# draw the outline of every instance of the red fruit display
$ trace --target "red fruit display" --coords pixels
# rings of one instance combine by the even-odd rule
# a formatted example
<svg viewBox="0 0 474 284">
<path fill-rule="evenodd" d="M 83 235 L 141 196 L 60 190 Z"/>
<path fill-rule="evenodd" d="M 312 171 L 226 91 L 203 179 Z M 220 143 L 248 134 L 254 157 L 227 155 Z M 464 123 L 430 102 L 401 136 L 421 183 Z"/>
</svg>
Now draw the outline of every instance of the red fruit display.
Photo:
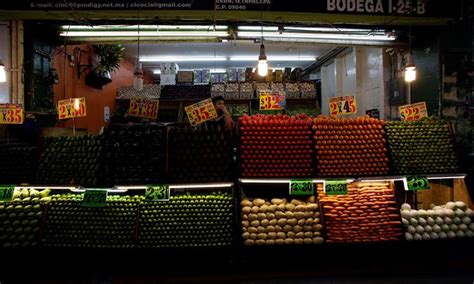
<svg viewBox="0 0 474 284">
<path fill-rule="evenodd" d="M 313 130 L 316 132 L 314 136 L 317 162 L 317 171 L 320 176 L 348 176 L 355 177 L 362 176 L 381 175 L 388 174 L 389 170 L 389 160 L 387 157 L 387 150 L 383 127 L 383 120 L 365 117 L 361 117 L 353 119 L 343 119 L 320 116 L 314 119 Z"/>
<path fill-rule="evenodd" d="M 258 114 L 250 116 L 245 115 L 239 119 L 240 143 L 240 154 L 243 177 L 308 177 L 312 175 L 312 164 L 313 146 L 311 138 L 312 134 L 311 128 L 312 122 L 312 118 L 302 114 L 294 116 L 289 116 L 280 114 L 276 115 L 264 115 Z"/>
</svg>

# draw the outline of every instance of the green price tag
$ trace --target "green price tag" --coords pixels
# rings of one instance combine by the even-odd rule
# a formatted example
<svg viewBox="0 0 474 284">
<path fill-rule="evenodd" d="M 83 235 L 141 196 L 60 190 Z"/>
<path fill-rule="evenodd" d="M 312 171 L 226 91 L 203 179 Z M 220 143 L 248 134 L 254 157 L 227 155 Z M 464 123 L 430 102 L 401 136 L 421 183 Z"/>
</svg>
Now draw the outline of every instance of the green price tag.
<svg viewBox="0 0 474 284">
<path fill-rule="evenodd" d="M 315 191 L 314 190 L 314 185 L 313 180 L 290 180 L 289 190 L 290 190 L 289 194 L 293 196 L 298 195 L 314 195 Z"/>
<path fill-rule="evenodd" d="M 12 199 L 14 191 L 15 186 L 0 186 L 0 201 L 6 202 L 10 202 Z"/>
<path fill-rule="evenodd" d="M 169 201 L 170 197 L 170 190 L 169 185 L 147 185 L 146 188 L 145 195 L 145 199 L 148 201 Z"/>
<path fill-rule="evenodd" d="M 87 207 L 105 207 L 106 205 L 108 192 L 107 189 L 86 189 L 82 203 L 82 206 Z"/>
<path fill-rule="evenodd" d="M 326 180 L 324 189 L 326 194 L 329 195 L 347 195 L 348 189 L 348 185 L 347 180 Z"/>
<path fill-rule="evenodd" d="M 406 176 L 407 184 L 407 190 L 411 191 L 424 190 L 430 189 L 429 181 L 428 181 L 427 177 L 423 176 L 408 176 L 407 178 Z"/>
</svg>

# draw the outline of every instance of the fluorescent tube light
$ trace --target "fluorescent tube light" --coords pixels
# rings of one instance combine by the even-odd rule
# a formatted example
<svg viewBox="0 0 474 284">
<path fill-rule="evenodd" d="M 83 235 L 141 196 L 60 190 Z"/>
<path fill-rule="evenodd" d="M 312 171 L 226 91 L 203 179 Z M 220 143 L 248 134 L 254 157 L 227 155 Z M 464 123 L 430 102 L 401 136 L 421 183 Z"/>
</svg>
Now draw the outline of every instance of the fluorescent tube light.
<svg viewBox="0 0 474 284">
<path fill-rule="evenodd" d="M 271 62 L 272 61 L 315 61 L 317 57 L 311 56 L 275 56 L 267 55 L 267 60 Z M 232 56 L 230 57 L 230 61 L 255 61 L 256 57 L 251 55 L 247 56 L 243 56 Z"/>
<path fill-rule="evenodd" d="M 319 27 L 284 27 L 285 32 L 286 31 L 302 31 L 323 32 L 330 32 L 334 33 L 351 32 L 356 33 L 375 34 L 385 34 L 385 30 L 360 29 L 354 28 L 341 28 Z"/>
<path fill-rule="evenodd" d="M 230 35 L 225 31 L 139 31 L 141 32 L 135 31 L 64 31 L 60 33 L 60 36 L 67 37 L 139 37 L 137 36 L 146 37 L 226 37 Z"/>
<path fill-rule="evenodd" d="M 233 186 L 233 183 L 227 183 L 215 184 L 209 183 L 211 184 L 197 184 L 179 185 L 169 185 L 169 188 L 172 189 L 179 189 L 198 188 L 228 188 Z"/>
<path fill-rule="evenodd" d="M 214 69 L 210 69 L 210 73 L 227 73 L 227 70 L 222 68 L 218 68 Z"/>
<path fill-rule="evenodd" d="M 218 57 L 210 56 L 190 56 L 171 55 L 169 56 L 148 56 L 150 57 L 142 56 L 140 59 L 141 62 L 190 62 L 219 61 L 227 61 L 227 57 L 217 56 Z"/>
<path fill-rule="evenodd" d="M 263 32 L 263 38 L 266 39 L 278 38 L 281 39 L 330 39 L 349 40 L 365 40 L 384 41 L 388 41 L 395 40 L 395 37 L 391 36 L 383 35 L 372 35 L 350 34 L 322 33 L 288 33 L 284 32 L 280 34 L 281 33 L 275 32 Z M 238 32 L 238 37 L 247 38 L 255 38 L 262 37 L 262 33 L 256 32 Z"/>
<path fill-rule="evenodd" d="M 238 26 L 238 30 L 241 31 L 262 31 L 262 26 Z M 265 26 L 264 28 L 263 26 L 263 31 L 278 31 L 278 27 L 274 27 Z"/>
<path fill-rule="evenodd" d="M 117 30 L 130 30 L 137 31 L 139 27 L 141 31 L 142 30 L 201 30 L 206 31 L 223 30 L 227 30 L 229 26 L 223 25 L 214 26 L 212 25 L 139 25 L 130 25 L 126 26 L 122 25 L 99 25 L 93 26 L 79 25 L 75 25 L 67 26 L 69 25 L 65 25 L 61 26 L 61 31 L 86 31 Z"/>
</svg>

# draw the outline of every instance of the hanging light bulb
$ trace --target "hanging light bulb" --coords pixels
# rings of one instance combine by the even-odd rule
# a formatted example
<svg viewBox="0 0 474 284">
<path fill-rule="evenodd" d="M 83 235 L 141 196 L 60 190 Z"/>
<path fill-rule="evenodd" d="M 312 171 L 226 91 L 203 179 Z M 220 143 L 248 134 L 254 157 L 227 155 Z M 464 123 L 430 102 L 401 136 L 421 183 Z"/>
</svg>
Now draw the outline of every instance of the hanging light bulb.
<svg viewBox="0 0 474 284">
<path fill-rule="evenodd" d="M 0 83 L 2 83 L 6 82 L 6 72 L 5 65 L 4 65 L 2 60 L 0 60 Z"/>
<path fill-rule="evenodd" d="M 265 47 L 263 43 L 262 43 L 260 47 L 260 53 L 258 61 L 257 72 L 258 70 L 258 75 L 264 77 L 265 75 L 266 77 L 268 72 L 268 68 L 267 57 L 265 51 Z"/>
<path fill-rule="evenodd" d="M 405 72 L 404 77 L 406 82 L 412 82 L 416 80 L 416 66 L 413 60 L 413 58 L 411 54 L 410 54 L 408 58 L 408 62 L 406 66 L 405 67 Z"/>
<path fill-rule="evenodd" d="M 142 64 L 137 61 L 134 72 L 133 88 L 137 91 L 142 91 L 143 89 L 143 75 Z"/>
</svg>

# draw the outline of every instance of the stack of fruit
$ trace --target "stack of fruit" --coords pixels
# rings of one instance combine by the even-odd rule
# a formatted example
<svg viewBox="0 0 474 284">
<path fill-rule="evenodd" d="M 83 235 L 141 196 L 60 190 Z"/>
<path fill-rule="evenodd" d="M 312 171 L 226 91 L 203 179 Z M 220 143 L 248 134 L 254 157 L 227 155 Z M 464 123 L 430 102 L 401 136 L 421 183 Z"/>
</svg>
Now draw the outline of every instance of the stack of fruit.
<svg viewBox="0 0 474 284">
<path fill-rule="evenodd" d="M 388 140 L 392 155 L 394 169 L 397 174 L 417 174 L 440 173 L 450 173 L 458 171 L 458 165 L 454 149 L 453 140 L 450 134 L 448 122 L 435 118 L 426 118 L 418 121 L 386 121 L 386 127 Z"/>
<path fill-rule="evenodd" d="M 259 198 L 251 200 L 245 199 L 241 201 L 242 225 L 244 245 L 250 245 L 299 244 L 320 244 L 324 242 L 322 235 L 323 226 L 321 225 L 319 207 L 315 197 L 312 196 L 305 200 L 294 199 L 288 201 L 284 198 L 282 199 L 274 198 L 269 201 Z"/>
<path fill-rule="evenodd" d="M 31 183 L 34 181 L 36 169 L 36 148 L 23 143 L 15 143 L 11 144 L 0 144 L 0 165 L 0 184 L 10 184 Z"/>
<path fill-rule="evenodd" d="M 203 100 L 211 97 L 210 89 L 209 85 L 167 85 L 162 88 L 161 93 L 160 99 L 165 100 Z"/>
<path fill-rule="evenodd" d="M 107 202 L 106 207 L 96 208 L 83 207 L 82 202 L 84 194 L 72 194 L 53 195 L 50 203 L 49 203 L 43 240 L 45 246 L 54 247 L 83 247 L 106 248 L 128 248 L 134 245 L 136 230 L 136 222 L 139 199 L 134 197 L 113 195 L 107 197 Z"/>
<path fill-rule="evenodd" d="M 383 175 L 389 173 L 389 160 L 386 155 L 387 154 L 386 141 L 384 136 L 383 121 L 372 118 L 362 117 L 354 119 L 343 119 L 318 116 L 314 121 L 313 130 L 316 131 L 314 138 L 316 140 L 317 160 L 317 170 L 320 176 L 352 176 L 350 177 L 377 175 Z"/>
<path fill-rule="evenodd" d="M 222 128 L 218 125 L 212 126 L 202 125 L 204 126 L 194 129 L 188 126 L 181 127 L 177 126 L 170 129 L 169 136 L 169 171 L 172 182 L 204 182 L 223 181 L 227 180 L 231 177 L 233 161 L 232 156 L 232 133 Z"/>
<path fill-rule="evenodd" d="M 34 246 L 38 244 L 40 228 L 43 215 L 43 205 L 49 201 L 50 197 L 47 197 L 51 190 L 47 189 L 40 191 L 34 189 L 22 188 L 17 188 L 13 193 L 12 201 L 10 202 L 0 203 L 0 245 L 3 247 L 21 247 Z"/>
<path fill-rule="evenodd" d="M 166 131 L 164 127 L 154 124 L 149 125 L 114 125 L 107 129 L 105 143 L 105 175 L 107 185 L 111 186 L 116 185 L 156 183 L 164 176 L 165 170 L 165 147 Z"/>
<path fill-rule="evenodd" d="M 41 156 L 37 179 L 38 183 L 49 184 L 60 184 L 62 185 L 73 184 L 85 186 L 96 186 L 99 182 L 98 178 L 102 153 L 102 137 L 95 135 L 83 135 L 85 136 L 48 138 L 45 139 L 45 150 Z"/>
<path fill-rule="evenodd" d="M 233 199 L 231 193 L 227 192 L 184 192 L 177 194 L 173 194 L 168 202 L 149 202 L 145 201 L 141 204 L 140 215 L 140 227 L 139 240 L 142 247 L 194 247 L 217 246 L 226 246 L 231 244 L 233 233 Z"/>
<path fill-rule="evenodd" d="M 412 209 L 410 205 L 405 203 L 401 207 L 401 211 L 402 221 L 406 231 L 405 236 L 405 240 L 420 240 L 439 239 L 467 237 L 474 237 L 474 224 L 472 221 L 474 214 L 473 210 L 467 207 L 465 203 L 461 201 L 449 202 L 441 206 L 431 205 L 429 210 L 419 209 L 421 210 Z"/>
<path fill-rule="evenodd" d="M 311 118 L 303 114 L 295 116 L 289 116 L 288 115 L 257 115 L 249 116 L 245 115 L 239 119 L 241 139 L 240 148 L 242 169 L 244 177 L 307 177 L 312 175 L 312 162 L 311 158 L 313 154 L 311 136 Z"/>
<path fill-rule="evenodd" d="M 365 182 L 349 183 L 347 195 L 326 195 L 322 184 L 318 184 L 318 193 L 323 210 L 327 232 L 327 242 L 356 242 L 393 241 L 399 240 L 402 235 L 402 229 L 400 219 L 393 192 L 388 182 L 373 183 Z"/>
</svg>

